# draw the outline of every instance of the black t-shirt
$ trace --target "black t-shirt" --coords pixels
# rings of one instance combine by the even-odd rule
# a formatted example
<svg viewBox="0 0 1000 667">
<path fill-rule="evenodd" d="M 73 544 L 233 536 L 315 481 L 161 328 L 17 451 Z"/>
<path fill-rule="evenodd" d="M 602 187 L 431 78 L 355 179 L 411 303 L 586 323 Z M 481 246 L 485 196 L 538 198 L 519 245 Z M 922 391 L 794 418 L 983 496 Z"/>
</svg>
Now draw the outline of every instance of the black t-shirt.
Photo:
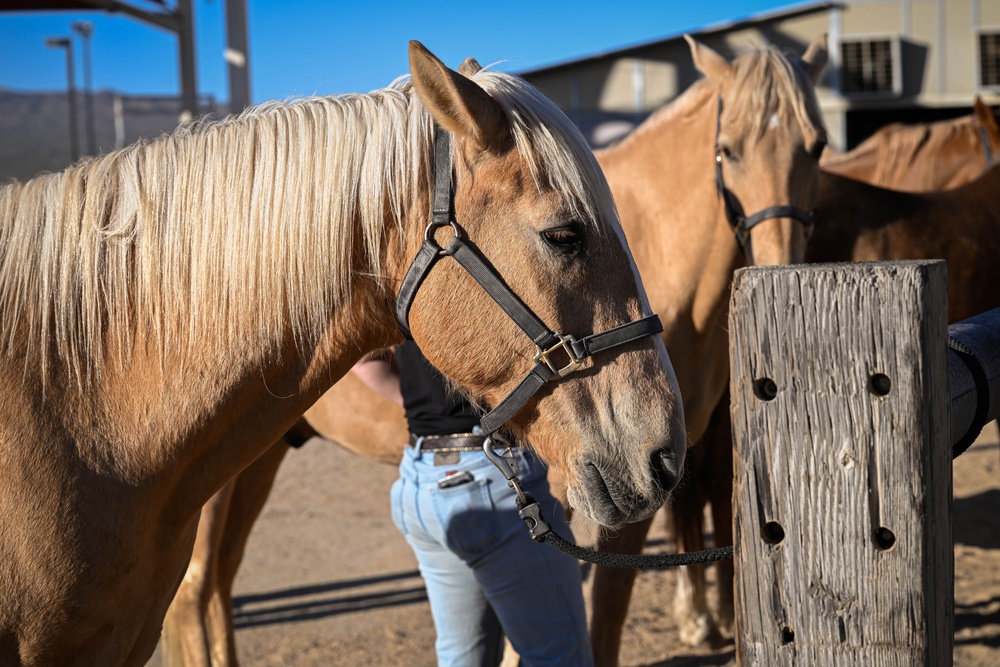
<svg viewBox="0 0 1000 667">
<path fill-rule="evenodd" d="M 396 347 L 396 357 L 400 374 L 400 388 L 410 432 L 418 436 L 437 435 L 446 435 L 471 432 L 479 423 L 480 416 L 478 411 L 462 394 L 451 388 L 441 374 L 423 355 L 419 348 L 413 341 L 408 340 Z"/>
</svg>

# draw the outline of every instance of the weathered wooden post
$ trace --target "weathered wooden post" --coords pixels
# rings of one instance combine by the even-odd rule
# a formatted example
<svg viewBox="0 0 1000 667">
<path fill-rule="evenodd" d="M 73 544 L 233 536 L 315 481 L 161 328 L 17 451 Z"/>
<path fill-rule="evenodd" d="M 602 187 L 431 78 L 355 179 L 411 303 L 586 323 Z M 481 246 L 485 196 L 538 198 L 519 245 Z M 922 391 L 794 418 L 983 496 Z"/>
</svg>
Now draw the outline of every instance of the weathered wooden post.
<svg viewBox="0 0 1000 667">
<path fill-rule="evenodd" d="M 736 623 L 737 657 L 742 665 L 948 666 L 952 664 L 953 612 L 953 559 L 950 508 L 952 479 L 947 348 L 945 263 L 937 261 L 748 268 L 736 274 L 730 314 L 732 415 L 736 449 L 735 475 Z"/>
</svg>

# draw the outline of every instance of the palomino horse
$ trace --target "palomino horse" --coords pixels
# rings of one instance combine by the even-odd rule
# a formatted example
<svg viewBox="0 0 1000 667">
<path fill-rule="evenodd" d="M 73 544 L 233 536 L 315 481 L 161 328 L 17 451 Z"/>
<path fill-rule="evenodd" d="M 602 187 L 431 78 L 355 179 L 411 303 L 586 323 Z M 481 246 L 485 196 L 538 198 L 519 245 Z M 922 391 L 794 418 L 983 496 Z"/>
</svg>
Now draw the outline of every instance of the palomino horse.
<svg viewBox="0 0 1000 667">
<path fill-rule="evenodd" d="M 557 331 L 581 336 L 629 323 L 629 332 L 653 330 L 648 307 L 604 177 L 581 135 L 557 107 L 517 77 L 491 72 L 453 73 L 417 42 L 410 43 L 411 79 L 379 92 L 263 106 L 230 120 L 195 127 L 0 190 L 0 542 L 0 664 L 142 665 L 154 650 L 164 615 L 190 557 L 199 510 L 217 490 L 271 446 L 364 353 L 398 343 L 403 319 L 431 362 L 468 393 L 495 407 L 525 381 L 539 389 L 510 420 L 508 427 L 566 475 L 573 506 L 601 524 L 644 519 L 662 505 L 681 470 L 686 445 L 678 394 L 662 339 L 642 334 L 616 351 L 580 360 L 583 372 L 551 382 L 521 334 L 526 319 L 547 348 Z M 489 284 L 524 296 L 502 299 L 511 316 L 501 312 L 475 279 L 498 271 Z M 432 237 L 441 218 L 453 231 L 444 257 Z M 400 286 L 408 297 L 398 317 L 394 298 Z M 434 122 L 444 128 L 433 152 Z M 480 268 L 466 274 L 456 262 Z"/>
<path fill-rule="evenodd" d="M 726 329 L 731 274 L 751 256 L 758 263 L 786 263 L 805 251 L 810 216 L 778 217 L 753 228 L 746 253 L 741 252 L 731 226 L 732 209 L 752 219 L 756 211 L 795 208 L 807 213 L 817 205 L 818 154 L 825 142 L 825 132 L 813 87 L 826 62 L 825 35 L 812 43 L 801 61 L 771 48 L 751 50 L 730 63 L 708 48 L 690 41 L 695 64 L 706 77 L 646 121 L 616 146 L 596 153 L 617 201 L 623 224 L 653 306 L 665 325 L 664 337 L 681 387 L 689 439 L 693 444 L 701 439 L 728 383 L 728 334 Z M 635 575 L 633 570 L 596 567 L 591 592 L 592 644 L 597 665 L 617 665 L 622 630 Z M 698 643 L 716 631 L 706 600 L 702 565 L 679 569 L 679 594 L 676 611 L 685 641 Z M 686 479 L 669 509 L 681 547 L 686 551 L 702 547 L 702 512 L 707 498 L 697 479 Z M 643 548 L 651 518 L 602 536 L 602 550 L 637 554 Z M 688 456 L 707 470 L 713 466 L 696 445 Z M 732 580 L 732 562 L 719 563 L 722 579 Z M 716 540 L 725 540 L 727 525 L 717 525 Z"/>
<path fill-rule="evenodd" d="M 718 359 L 726 363 L 725 308 L 730 273 L 744 262 L 715 184 L 718 154 L 726 160 L 721 181 L 739 210 L 760 210 L 776 205 L 797 206 L 800 217 L 815 206 L 815 154 L 825 138 L 812 87 L 798 77 L 817 77 L 825 62 L 825 38 L 814 42 L 801 64 L 769 48 L 749 53 L 731 65 L 711 50 L 690 41 L 696 62 L 708 77 L 669 107 L 656 114 L 618 148 L 598 153 L 622 213 L 622 223 L 641 269 L 651 277 L 645 281 L 651 301 L 664 322 L 666 344 L 686 358 L 673 362 L 680 373 L 690 438 L 699 438 L 727 380 L 727 365 L 716 375 Z M 204 609 L 222 585 L 211 583 L 215 550 L 242 551 L 242 545 L 206 541 L 204 550 L 197 547 L 190 572 L 181 590 L 189 593 L 171 609 L 170 632 L 204 654 L 204 637 L 213 624 Z M 593 627 L 596 647 L 609 645 L 606 633 L 615 627 L 614 616 L 605 617 L 601 605 L 620 572 L 598 573 Z M 754 229 L 754 238 L 767 232 L 781 240 L 769 244 L 775 248 L 786 239 L 798 238 L 801 248 L 805 243 L 800 221 L 779 218 Z M 210 653 L 229 656 L 211 663 L 216 666 L 236 664 L 231 639 L 216 632 Z M 171 648 L 171 666 L 208 664 L 185 657 Z M 336 402 L 324 399 L 327 411 L 348 417 Z M 699 498 L 696 486 L 688 484 L 681 498 Z M 255 514 L 230 517 L 229 522 L 252 523 Z M 270 478 L 264 463 L 246 473 Z M 220 505 L 205 508 L 211 525 Z M 671 262 L 663 262 L 664 253 L 682 246 L 685 253 L 670 252 Z M 764 91 L 755 101 L 748 101 L 747 90 Z M 337 421 L 316 428 L 327 436 Z M 195 600 L 202 600 L 201 621 L 197 616 Z M 614 654 L 616 660 L 620 622 L 615 633 Z M 232 531 L 244 539 L 250 527 Z M 675 178 L 663 183 L 662 173 L 673 173 Z M 230 585 L 234 572 L 221 571 Z M 689 454 L 698 463 L 701 448 Z M 781 255 L 769 255 L 775 262 L 786 259 Z M 627 590 L 620 621 L 627 605 Z"/>
<path fill-rule="evenodd" d="M 1000 126 L 994 112 L 977 96 L 971 114 L 956 119 L 920 124 L 894 123 L 881 129 L 849 152 L 840 154 L 828 150 L 822 155 L 821 166 L 825 171 L 886 188 L 905 191 L 928 192 L 951 189 L 975 180 L 994 164 L 1000 148 Z"/>
</svg>

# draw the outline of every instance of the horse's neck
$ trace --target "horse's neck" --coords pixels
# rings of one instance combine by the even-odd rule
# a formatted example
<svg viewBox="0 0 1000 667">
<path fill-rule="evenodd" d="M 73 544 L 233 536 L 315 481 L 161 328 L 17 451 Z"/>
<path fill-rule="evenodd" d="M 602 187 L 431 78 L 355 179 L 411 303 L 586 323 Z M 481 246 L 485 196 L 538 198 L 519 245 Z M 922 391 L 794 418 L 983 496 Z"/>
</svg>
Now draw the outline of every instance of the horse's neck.
<svg viewBox="0 0 1000 667">
<path fill-rule="evenodd" d="M 265 451 L 334 382 L 366 351 L 388 343 L 377 337 L 392 319 L 391 305 L 377 305 L 382 313 L 376 327 L 358 326 L 379 316 L 372 299 L 360 299 L 333 316 L 330 327 L 312 344 L 297 343 L 291 333 L 262 352 L 228 348 L 221 342 L 204 341 L 194 352 L 164 351 L 138 337 L 127 365 L 107 364 L 89 386 L 83 388 L 63 369 L 54 367 L 43 390 L 39 383 L 25 382 L 23 365 L 8 358 L 0 365 L 0 389 L 5 397 L 17 397 L 20 414 L 55 415 L 59 418 L 25 419 L 14 435 L 0 423 L 0 454 L 7 438 L 46 443 L 44 447 L 16 452 L 30 468 L 61 466 L 77 478 L 95 473 L 135 491 L 139 497 L 164 509 L 164 519 L 181 525 L 227 480 Z"/>
<path fill-rule="evenodd" d="M 715 106 L 707 96 L 683 101 L 692 105 L 687 114 L 668 107 L 655 116 L 621 144 L 597 153 L 619 208 L 622 225 L 654 311 L 660 315 L 665 327 L 664 335 L 684 400 L 689 437 L 698 439 L 727 380 L 726 329 L 729 284 L 734 271 L 743 261 L 724 216 L 722 205 L 714 184 Z"/>
</svg>

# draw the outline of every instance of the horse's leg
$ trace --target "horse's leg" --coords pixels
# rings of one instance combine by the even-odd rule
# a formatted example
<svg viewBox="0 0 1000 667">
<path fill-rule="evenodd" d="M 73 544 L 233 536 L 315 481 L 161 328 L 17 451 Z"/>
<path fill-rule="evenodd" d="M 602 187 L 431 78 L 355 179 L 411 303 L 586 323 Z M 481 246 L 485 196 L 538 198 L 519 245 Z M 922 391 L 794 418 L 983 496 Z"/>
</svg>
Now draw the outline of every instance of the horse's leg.
<svg viewBox="0 0 1000 667">
<path fill-rule="evenodd" d="M 709 489 L 713 525 L 714 545 L 718 547 L 733 545 L 733 522 L 732 497 L 734 478 L 733 468 L 734 444 L 732 433 L 730 409 L 730 397 L 728 389 L 713 414 L 705 444 L 710 447 L 713 472 Z M 718 624 L 728 633 L 732 631 L 734 620 L 734 560 L 728 559 L 716 563 L 716 582 L 718 593 Z"/>
<path fill-rule="evenodd" d="M 593 580 L 591 590 L 591 642 L 595 665 L 599 667 L 617 667 L 623 629 L 637 570 L 596 566 L 593 571 Z M 633 554 L 641 553 L 652 521 L 652 516 L 639 522 L 626 524 L 616 534 L 609 534 L 602 528 L 599 533 L 598 550 L 608 553 Z"/>
<path fill-rule="evenodd" d="M 215 587 L 208 609 L 208 625 L 213 667 L 236 667 L 238 663 L 235 644 L 232 593 L 233 583 L 242 560 L 252 528 L 260 514 L 272 488 L 278 470 L 291 445 L 299 446 L 317 433 L 301 418 L 279 441 L 239 475 L 232 495 L 228 517 L 216 559 Z"/>
<path fill-rule="evenodd" d="M 163 664 L 168 667 L 212 667 L 210 652 L 210 632 L 205 620 L 205 614 L 215 583 L 216 558 L 225 527 L 230 502 L 235 486 L 235 480 L 231 480 L 210 499 L 202 508 L 192 555 L 186 572 L 166 614 L 163 627 Z"/>
<path fill-rule="evenodd" d="M 677 568 L 677 587 L 674 606 L 674 616 L 679 628 L 680 639 L 685 645 L 698 646 L 706 642 L 717 643 L 721 636 L 708 607 L 705 564 Z M 687 482 L 684 488 L 675 494 L 668 510 L 679 552 L 697 551 L 705 548 L 704 524 L 703 518 L 707 496 L 701 474 L 694 474 Z M 688 459 L 703 457 L 703 443 L 689 450 Z M 700 472 L 699 467 L 693 466 L 688 469 L 695 473 Z"/>
<path fill-rule="evenodd" d="M 732 545 L 732 520 L 731 499 L 733 478 L 732 465 L 732 440 L 728 390 L 715 407 L 700 443 L 688 450 L 685 486 L 674 494 L 670 512 L 681 551 L 694 551 L 706 548 L 704 514 L 705 505 L 710 502 L 713 520 L 714 545 L 721 546 Z M 706 642 L 716 646 L 723 640 L 719 627 L 711 614 L 707 599 L 706 565 L 683 567 L 678 572 L 678 585 L 675 601 L 674 614 L 680 628 L 680 637 L 685 644 L 696 646 Z M 719 618 L 724 627 L 731 627 L 733 616 L 733 567 L 731 559 L 717 563 L 717 582 L 719 594 Z"/>
</svg>

